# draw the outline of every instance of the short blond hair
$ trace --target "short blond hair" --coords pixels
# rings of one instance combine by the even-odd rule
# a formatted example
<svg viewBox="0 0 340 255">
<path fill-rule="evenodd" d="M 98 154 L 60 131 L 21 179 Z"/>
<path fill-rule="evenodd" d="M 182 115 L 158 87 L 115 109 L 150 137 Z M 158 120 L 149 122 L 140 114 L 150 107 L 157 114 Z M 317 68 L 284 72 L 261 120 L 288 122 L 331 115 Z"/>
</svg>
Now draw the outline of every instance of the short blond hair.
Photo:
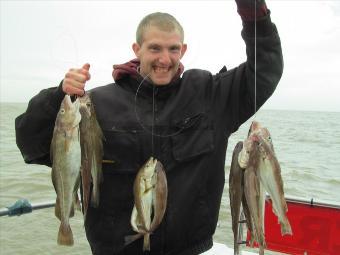
<svg viewBox="0 0 340 255">
<path fill-rule="evenodd" d="M 140 45 L 142 45 L 144 39 L 143 36 L 147 28 L 151 26 L 155 26 L 159 29 L 163 31 L 170 32 L 177 31 L 181 37 L 181 40 L 183 43 L 184 39 L 184 32 L 183 28 L 179 22 L 171 15 L 167 13 L 157 12 L 148 15 L 143 18 L 139 24 L 137 28 L 136 35 L 136 42 Z"/>
</svg>

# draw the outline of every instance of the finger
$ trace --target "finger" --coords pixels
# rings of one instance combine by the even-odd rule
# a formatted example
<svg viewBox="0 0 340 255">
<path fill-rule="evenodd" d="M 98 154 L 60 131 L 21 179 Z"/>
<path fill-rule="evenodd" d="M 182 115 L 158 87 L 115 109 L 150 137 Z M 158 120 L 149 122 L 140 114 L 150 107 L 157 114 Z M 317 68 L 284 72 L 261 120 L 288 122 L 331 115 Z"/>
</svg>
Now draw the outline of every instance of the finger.
<svg viewBox="0 0 340 255">
<path fill-rule="evenodd" d="M 65 78 L 67 78 L 71 80 L 73 80 L 84 83 L 88 80 L 88 78 L 87 74 L 83 74 L 81 71 L 77 72 L 75 71 L 70 72 L 66 73 Z"/>
<path fill-rule="evenodd" d="M 62 84 L 66 87 L 75 87 L 80 89 L 84 89 L 85 85 L 85 82 L 81 82 L 70 78 L 65 78 L 64 80 L 64 84 Z"/>
<path fill-rule="evenodd" d="M 74 95 L 83 96 L 85 92 L 84 89 L 79 88 L 71 86 L 65 86 L 63 89 L 64 92 L 69 95 Z"/>
<path fill-rule="evenodd" d="M 82 66 L 84 67 L 82 67 L 80 72 L 83 74 L 87 76 L 87 80 L 90 80 L 91 76 L 90 75 L 89 68 L 90 70 L 90 65 L 91 64 L 87 63 Z"/>
<path fill-rule="evenodd" d="M 88 71 L 85 69 L 80 69 L 80 73 L 86 76 L 86 81 L 90 80 L 91 76 L 89 72 L 90 71 Z"/>
<path fill-rule="evenodd" d="M 83 65 L 82 69 L 86 69 L 88 72 L 90 68 L 90 65 L 91 64 L 87 63 Z"/>
</svg>

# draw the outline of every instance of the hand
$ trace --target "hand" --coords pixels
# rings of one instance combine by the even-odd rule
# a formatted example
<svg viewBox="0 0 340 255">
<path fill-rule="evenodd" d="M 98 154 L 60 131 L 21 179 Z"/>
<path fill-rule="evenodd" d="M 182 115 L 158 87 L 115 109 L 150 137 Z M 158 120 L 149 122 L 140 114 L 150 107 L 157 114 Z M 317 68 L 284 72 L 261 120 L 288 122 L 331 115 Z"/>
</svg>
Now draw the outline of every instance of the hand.
<svg viewBox="0 0 340 255">
<path fill-rule="evenodd" d="M 84 64 L 82 68 L 78 69 L 72 68 L 65 74 L 65 77 L 62 84 L 62 88 L 65 93 L 70 95 L 74 95 L 83 96 L 85 92 L 84 90 L 85 84 L 90 78 L 91 77 L 89 72 L 90 66 L 91 65 L 87 63 L 85 64 Z"/>
<path fill-rule="evenodd" d="M 255 19 L 255 5 L 256 7 L 256 18 L 259 18 L 265 16 L 268 12 L 265 0 L 235 0 L 235 1 L 237 5 L 237 10 L 243 20 L 248 21 L 254 21 Z"/>
</svg>

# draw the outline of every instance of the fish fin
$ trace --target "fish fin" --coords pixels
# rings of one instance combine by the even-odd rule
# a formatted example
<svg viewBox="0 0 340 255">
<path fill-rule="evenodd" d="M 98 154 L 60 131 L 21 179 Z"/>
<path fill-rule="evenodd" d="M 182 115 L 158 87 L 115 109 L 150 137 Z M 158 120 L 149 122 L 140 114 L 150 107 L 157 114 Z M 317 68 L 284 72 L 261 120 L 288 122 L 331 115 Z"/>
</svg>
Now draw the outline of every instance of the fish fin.
<svg viewBox="0 0 340 255">
<path fill-rule="evenodd" d="M 58 197 L 56 198 L 55 211 L 55 215 L 60 221 L 61 219 L 61 212 L 60 205 L 59 201 L 60 201 Z"/>
<path fill-rule="evenodd" d="M 94 182 L 92 191 L 91 196 L 91 200 L 90 202 L 92 207 L 97 208 L 99 205 L 99 195 L 98 186 L 96 182 L 95 184 Z"/>
<path fill-rule="evenodd" d="M 145 234 L 144 235 L 143 250 L 144 251 L 150 251 L 150 235 L 151 234 L 147 233 Z"/>
<path fill-rule="evenodd" d="M 143 236 L 143 234 L 139 233 L 138 234 L 130 235 L 124 237 L 124 241 L 125 241 L 124 245 L 126 246 L 130 244 Z"/>
<path fill-rule="evenodd" d="M 72 246 L 74 243 L 72 231 L 70 225 L 64 224 L 62 223 L 60 226 L 58 236 L 58 241 L 57 241 L 59 245 L 61 245 Z"/>
<path fill-rule="evenodd" d="M 78 194 L 76 191 L 74 194 L 74 199 L 73 204 L 76 210 L 81 211 L 81 206 Z"/>
<path fill-rule="evenodd" d="M 91 160 L 91 173 L 93 186 L 92 187 L 91 201 L 90 202 L 92 207 L 93 207 L 97 208 L 99 205 L 99 194 L 100 196 L 99 189 L 99 184 L 101 180 L 100 181 L 100 177 L 101 179 L 99 171 L 101 172 L 102 171 L 98 168 L 98 164 L 94 155 Z"/>
<path fill-rule="evenodd" d="M 134 231 L 138 232 L 138 227 L 136 226 L 140 224 L 139 221 L 138 213 L 135 205 L 134 205 L 131 216 L 131 218 L 130 222 L 132 227 Z"/>
<path fill-rule="evenodd" d="M 82 187 L 83 203 L 83 212 L 84 216 L 86 215 L 88 207 L 89 201 L 89 195 L 91 183 L 91 177 L 89 169 L 89 164 L 87 159 L 86 158 L 82 160 L 81 173 L 81 178 L 82 182 L 81 183 Z"/>
</svg>

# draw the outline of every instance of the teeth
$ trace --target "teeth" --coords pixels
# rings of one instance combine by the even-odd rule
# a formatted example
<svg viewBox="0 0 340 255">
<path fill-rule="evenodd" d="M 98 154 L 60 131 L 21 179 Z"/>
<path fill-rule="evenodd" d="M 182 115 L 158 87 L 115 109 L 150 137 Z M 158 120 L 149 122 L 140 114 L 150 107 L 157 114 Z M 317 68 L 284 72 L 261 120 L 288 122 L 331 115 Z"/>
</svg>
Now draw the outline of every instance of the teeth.
<svg viewBox="0 0 340 255">
<path fill-rule="evenodd" d="M 161 73 L 165 73 L 168 72 L 168 68 L 160 67 L 156 67 L 154 68 L 155 72 Z"/>
</svg>

